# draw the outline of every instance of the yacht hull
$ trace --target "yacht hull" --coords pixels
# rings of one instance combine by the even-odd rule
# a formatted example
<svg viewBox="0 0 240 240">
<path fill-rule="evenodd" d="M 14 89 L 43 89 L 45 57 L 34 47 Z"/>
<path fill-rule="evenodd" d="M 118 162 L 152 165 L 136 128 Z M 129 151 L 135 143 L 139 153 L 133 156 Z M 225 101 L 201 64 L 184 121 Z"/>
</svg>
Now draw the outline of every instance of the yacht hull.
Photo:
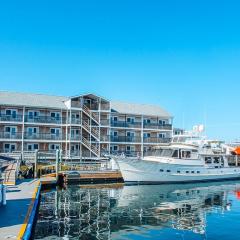
<svg viewBox="0 0 240 240">
<path fill-rule="evenodd" d="M 178 183 L 182 183 L 203 182 L 216 181 L 231 180 L 240 179 L 240 168 L 235 167 L 215 168 L 209 168 L 204 166 L 188 165 L 184 166 L 175 164 L 169 164 L 151 161 L 140 160 L 138 159 L 119 158 L 117 161 L 122 174 L 123 178 L 126 183 L 146 183 L 151 184 Z"/>
</svg>

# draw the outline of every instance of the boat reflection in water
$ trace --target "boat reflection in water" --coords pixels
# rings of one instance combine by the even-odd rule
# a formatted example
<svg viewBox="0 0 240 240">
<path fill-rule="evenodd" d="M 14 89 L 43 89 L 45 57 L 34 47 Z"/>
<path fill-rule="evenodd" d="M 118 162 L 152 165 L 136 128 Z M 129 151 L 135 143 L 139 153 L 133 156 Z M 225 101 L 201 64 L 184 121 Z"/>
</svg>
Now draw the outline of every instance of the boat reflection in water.
<svg viewBox="0 0 240 240">
<path fill-rule="evenodd" d="M 120 185 L 90 186 L 68 186 L 67 189 L 43 193 L 35 233 L 35 239 L 142 239 L 216 239 L 226 234 L 227 239 L 236 239 L 235 225 L 237 230 L 240 225 L 240 202 L 236 199 L 240 191 L 240 182 L 225 182 L 223 183 L 211 183 L 176 185 L 156 185 L 124 186 Z M 233 215 L 227 214 L 233 212 Z"/>
</svg>

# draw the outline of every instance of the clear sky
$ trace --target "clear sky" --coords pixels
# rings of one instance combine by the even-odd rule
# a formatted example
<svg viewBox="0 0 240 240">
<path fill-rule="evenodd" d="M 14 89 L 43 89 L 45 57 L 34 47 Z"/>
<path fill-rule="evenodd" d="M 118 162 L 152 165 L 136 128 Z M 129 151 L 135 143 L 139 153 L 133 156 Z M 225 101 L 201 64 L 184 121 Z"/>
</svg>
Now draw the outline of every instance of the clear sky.
<svg viewBox="0 0 240 240">
<path fill-rule="evenodd" d="M 207 127 L 207 135 L 211 137 L 232 140 L 240 138 L 240 95 L 240 2 L 228 0 L 124 0 L 45 0 L 37 1 L 1 0 L 0 5 L 0 89 L 5 90 L 43 93 L 69 96 L 89 92 L 96 93 L 110 99 L 161 105 L 175 116 L 175 126 L 190 128 L 195 124 L 206 123 Z"/>
</svg>

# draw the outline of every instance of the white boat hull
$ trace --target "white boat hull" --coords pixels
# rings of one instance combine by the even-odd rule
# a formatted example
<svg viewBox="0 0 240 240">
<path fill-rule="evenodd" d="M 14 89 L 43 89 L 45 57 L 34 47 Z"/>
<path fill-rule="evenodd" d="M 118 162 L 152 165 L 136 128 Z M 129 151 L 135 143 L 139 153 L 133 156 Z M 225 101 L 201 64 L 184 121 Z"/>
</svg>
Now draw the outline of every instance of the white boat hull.
<svg viewBox="0 0 240 240">
<path fill-rule="evenodd" d="M 117 161 L 123 177 L 124 181 L 130 183 L 174 183 L 195 182 L 218 181 L 227 180 L 240 179 L 240 168 L 238 167 L 211 168 L 204 166 L 185 166 L 174 164 L 167 164 L 158 162 L 135 159 L 122 158 L 118 158 Z M 163 169 L 163 172 L 159 171 Z"/>
</svg>

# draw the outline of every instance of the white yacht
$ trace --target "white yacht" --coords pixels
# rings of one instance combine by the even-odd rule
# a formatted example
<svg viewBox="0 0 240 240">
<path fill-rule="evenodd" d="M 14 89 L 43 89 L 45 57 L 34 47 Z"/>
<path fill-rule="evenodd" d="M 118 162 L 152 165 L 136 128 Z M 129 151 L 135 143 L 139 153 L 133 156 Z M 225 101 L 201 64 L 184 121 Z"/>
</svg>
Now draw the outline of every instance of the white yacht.
<svg viewBox="0 0 240 240">
<path fill-rule="evenodd" d="M 122 174 L 124 181 L 128 183 L 184 183 L 193 182 L 216 181 L 235 179 L 240 179 L 240 157 L 234 153 L 234 149 L 231 148 L 218 141 L 209 141 L 211 140 L 193 138 L 188 136 L 175 136 L 171 144 L 154 148 L 152 151 L 142 158 L 128 158 L 124 156 L 114 157 L 117 162 Z"/>
</svg>

